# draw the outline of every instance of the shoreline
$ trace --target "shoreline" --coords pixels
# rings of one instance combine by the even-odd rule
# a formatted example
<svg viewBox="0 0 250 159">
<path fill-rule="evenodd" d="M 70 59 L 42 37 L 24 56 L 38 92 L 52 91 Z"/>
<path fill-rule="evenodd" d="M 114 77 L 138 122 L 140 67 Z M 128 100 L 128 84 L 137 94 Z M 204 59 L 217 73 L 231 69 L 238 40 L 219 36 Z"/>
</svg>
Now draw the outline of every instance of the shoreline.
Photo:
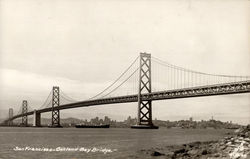
<svg viewBox="0 0 250 159">
<path fill-rule="evenodd" d="M 149 149 L 142 149 L 137 152 L 135 156 L 132 155 L 128 157 L 131 158 L 153 158 L 162 159 L 160 158 L 169 159 L 201 159 L 199 158 L 206 159 L 250 159 L 250 125 L 247 126 L 241 129 L 236 130 L 233 135 L 228 136 L 221 139 L 217 141 L 210 141 L 200 142 L 200 141 L 188 143 L 180 145 L 174 145 L 161 147 L 157 147 Z"/>
</svg>

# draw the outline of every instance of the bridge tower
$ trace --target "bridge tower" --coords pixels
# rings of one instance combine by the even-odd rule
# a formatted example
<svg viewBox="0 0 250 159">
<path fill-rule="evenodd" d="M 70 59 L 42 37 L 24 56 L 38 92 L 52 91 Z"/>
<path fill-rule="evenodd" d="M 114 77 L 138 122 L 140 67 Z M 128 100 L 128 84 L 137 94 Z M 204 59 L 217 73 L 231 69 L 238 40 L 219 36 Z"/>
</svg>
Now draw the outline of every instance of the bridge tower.
<svg viewBox="0 0 250 159">
<path fill-rule="evenodd" d="M 28 117 L 26 113 L 28 112 L 28 104 L 27 100 L 23 100 L 22 105 L 22 126 L 28 126 Z"/>
<path fill-rule="evenodd" d="M 52 125 L 50 126 L 55 127 L 61 127 L 60 122 L 60 113 L 58 109 L 56 109 L 54 108 L 60 105 L 60 95 L 59 88 L 58 86 L 54 86 L 52 92 Z"/>
<path fill-rule="evenodd" d="M 13 117 L 13 108 L 9 108 L 9 117 L 8 126 L 12 126 L 13 124 L 13 120 L 9 120 Z"/>
<path fill-rule="evenodd" d="M 139 82 L 138 101 L 138 110 L 137 125 L 130 127 L 132 128 L 151 129 L 157 129 L 158 127 L 153 125 L 152 120 L 152 100 L 142 98 L 142 94 L 147 93 L 151 93 L 151 54 L 144 53 L 140 53 L 140 59 L 139 78 Z"/>
</svg>

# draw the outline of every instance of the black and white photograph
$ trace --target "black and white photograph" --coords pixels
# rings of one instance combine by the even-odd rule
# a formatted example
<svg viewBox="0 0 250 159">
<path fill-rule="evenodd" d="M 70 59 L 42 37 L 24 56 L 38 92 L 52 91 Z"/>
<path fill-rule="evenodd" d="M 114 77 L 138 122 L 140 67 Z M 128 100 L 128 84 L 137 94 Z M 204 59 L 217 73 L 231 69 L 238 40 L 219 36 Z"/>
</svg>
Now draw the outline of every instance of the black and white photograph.
<svg viewBox="0 0 250 159">
<path fill-rule="evenodd" d="M 250 0 L 245 0 L 0 0 L 0 159 L 250 159 Z"/>
</svg>

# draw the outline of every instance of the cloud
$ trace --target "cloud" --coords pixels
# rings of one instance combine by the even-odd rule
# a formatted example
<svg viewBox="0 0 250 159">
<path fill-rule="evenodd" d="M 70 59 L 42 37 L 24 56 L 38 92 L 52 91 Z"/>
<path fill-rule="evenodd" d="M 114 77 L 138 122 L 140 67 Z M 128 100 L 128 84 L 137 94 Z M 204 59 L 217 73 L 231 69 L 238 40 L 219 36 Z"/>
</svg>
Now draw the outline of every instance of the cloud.
<svg viewBox="0 0 250 159">
<path fill-rule="evenodd" d="M 85 83 L 81 81 L 73 80 L 62 77 L 47 76 L 18 70 L 8 69 L 0 69 L 1 79 L 0 85 L 1 89 L 0 102 L 1 108 L 6 108 L 10 107 L 19 108 L 16 103 L 21 103 L 21 101 L 25 99 L 30 101 L 30 104 L 33 105 L 33 108 L 37 108 L 40 104 L 41 105 L 48 95 L 51 90 L 53 86 L 59 86 L 61 91 L 65 92 L 71 97 L 77 100 L 85 100 L 97 94 L 103 89 L 111 83 L 99 83 L 91 82 Z"/>
</svg>

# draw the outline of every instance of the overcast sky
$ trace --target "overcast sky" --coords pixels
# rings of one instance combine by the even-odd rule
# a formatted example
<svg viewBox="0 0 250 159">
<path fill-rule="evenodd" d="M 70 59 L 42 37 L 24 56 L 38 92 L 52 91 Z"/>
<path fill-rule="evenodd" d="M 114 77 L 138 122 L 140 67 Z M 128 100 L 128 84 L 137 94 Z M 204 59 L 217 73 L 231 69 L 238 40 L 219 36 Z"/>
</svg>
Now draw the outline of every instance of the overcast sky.
<svg viewBox="0 0 250 159">
<path fill-rule="evenodd" d="M 236 75 L 250 75 L 250 50 L 249 46 L 250 10 L 249 0 L 214 0 L 210 1 L 186 0 L 153 1 L 145 0 L 108 0 L 104 1 L 94 0 L 10 0 L 0 0 L 0 114 L 0 118 L 6 117 L 7 110 L 11 107 L 17 112 L 23 99 L 27 99 L 32 107 L 36 108 L 41 105 L 54 85 L 59 85 L 61 89 L 75 99 L 84 100 L 101 91 L 117 78 L 141 52 L 147 52 L 160 59 L 182 67 L 209 73 Z M 245 93 L 240 95 L 233 95 L 172 100 L 153 102 L 153 118 L 172 120 L 187 119 L 192 116 L 194 120 L 209 119 L 213 116 L 217 119 L 245 124 L 250 123 L 250 95 Z M 123 120 L 129 115 L 135 117 L 137 110 L 137 103 L 119 104 L 87 108 L 80 108 L 61 111 L 63 118 L 71 116 L 82 118 L 101 117 L 107 115 L 114 119 Z"/>
</svg>

